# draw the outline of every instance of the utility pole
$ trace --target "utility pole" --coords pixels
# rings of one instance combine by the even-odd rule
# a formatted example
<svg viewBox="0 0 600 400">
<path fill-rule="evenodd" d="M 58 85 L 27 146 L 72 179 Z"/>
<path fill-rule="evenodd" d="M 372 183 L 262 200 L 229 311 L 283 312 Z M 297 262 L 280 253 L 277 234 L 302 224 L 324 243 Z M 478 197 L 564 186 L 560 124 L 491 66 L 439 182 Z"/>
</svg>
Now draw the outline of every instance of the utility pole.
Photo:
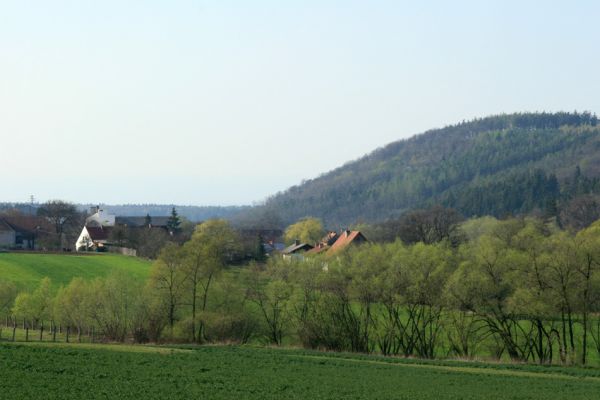
<svg viewBox="0 0 600 400">
<path fill-rule="evenodd" d="M 33 215 L 34 215 L 34 205 L 35 199 L 34 195 L 30 195 L 30 214 Z"/>
</svg>

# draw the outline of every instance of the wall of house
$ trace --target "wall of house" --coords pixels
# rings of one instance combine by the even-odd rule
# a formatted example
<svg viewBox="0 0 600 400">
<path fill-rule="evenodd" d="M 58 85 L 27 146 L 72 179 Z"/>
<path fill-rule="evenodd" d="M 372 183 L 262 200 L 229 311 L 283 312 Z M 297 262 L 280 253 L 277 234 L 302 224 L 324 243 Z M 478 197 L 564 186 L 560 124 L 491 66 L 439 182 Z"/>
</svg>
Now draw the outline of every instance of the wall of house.
<svg viewBox="0 0 600 400">
<path fill-rule="evenodd" d="M 0 248 L 10 248 L 15 246 L 16 239 L 16 235 L 14 231 L 0 231 Z"/>
<path fill-rule="evenodd" d="M 84 227 L 77 240 L 75 246 L 76 251 L 84 250 L 88 243 L 91 243 L 91 238 L 90 240 L 89 234 L 86 228 Z"/>
</svg>

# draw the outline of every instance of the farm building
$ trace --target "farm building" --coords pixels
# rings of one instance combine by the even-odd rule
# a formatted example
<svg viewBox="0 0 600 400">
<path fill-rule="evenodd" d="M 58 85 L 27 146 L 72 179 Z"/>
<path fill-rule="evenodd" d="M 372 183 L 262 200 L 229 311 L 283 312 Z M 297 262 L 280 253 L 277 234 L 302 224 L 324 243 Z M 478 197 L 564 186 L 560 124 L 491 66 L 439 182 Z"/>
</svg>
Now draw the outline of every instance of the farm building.
<svg viewBox="0 0 600 400">
<path fill-rule="evenodd" d="M 38 248 L 38 239 L 51 233 L 53 229 L 48 220 L 42 217 L 34 216 L 14 215 L 16 216 L 6 216 L 0 218 L 0 248 L 33 250 Z"/>
</svg>

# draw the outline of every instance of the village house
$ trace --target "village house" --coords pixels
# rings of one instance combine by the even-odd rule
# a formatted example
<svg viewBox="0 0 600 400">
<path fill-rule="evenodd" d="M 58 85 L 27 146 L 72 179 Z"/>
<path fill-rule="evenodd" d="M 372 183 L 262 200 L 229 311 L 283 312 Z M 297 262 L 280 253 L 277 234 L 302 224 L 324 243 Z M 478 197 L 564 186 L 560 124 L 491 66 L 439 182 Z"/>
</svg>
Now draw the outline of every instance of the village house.
<svg viewBox="0 0 600 400">
<path fill-rule="evenodd" d="M 303 253 L 304 253 L 312 249 L 314 247 L 311 245 L 306 243 L 302 243 L 298 240 L 295 240 L 293 244 L 287 247 L 282 251 L 282 255 L 284 259 L 303 259 Z"/>
<path fill-rule="evenodd" d="M 331 247 L 337 240 L 340 236 L 337 232 L 331 231 L 315 245 L 314 248 L 308 251 L 306 255 L 311 255 L 320 254 L 328 251 Z"/>
<path fill-rule="evenodd" d="M 106 250 L 110 247 L 120 247 L 111 242 L 111 234 L 116 228 L 141 229 L 159 229 L 168 230 L 167 226 L 169 217 L 131 216 L 117 216 L 109 213 L 97 207 L 92 207 L 91 211 L 91 215 L 86 218 L 85 224 L 76 242 L 75 247 L 77 251 L 101 251 Z M 120 248 L 120 252 L 124 252 L 127 254 L 134 255 L 135 251 L 131 249 L 126 249 Z"/>
<path fill-rule="evenodd" d="M 363 234 L 359 231 L 355 231 L 345 230 L 339 236 L 331 246 L 329 250 L 328 249 L 328 254 L 333 254 L 341 251 L 353 245 L 358 245 L 367 242 L 367 240 Z"/>
<path fill-rule="evenodd" d="M 304 259 L 305 256 L 310 256 L 320 254 L 326 254 L 326 256 L 331 256 L 353 245 L 357 245 L 368 241 L 360 231 L 345 230 L 340 233 L 331 231 L 314 246 L 296 241 L 281 252 L 284 259 Z"/>
<path fill-rule="evenodd" d="M 39 248 L 39 239 L 51 233 L 53 228 L 48 221 L 48 220 L 42 217 L 27 215 L 16 215 L 0 217 L 0 248 L 7 249 L 34 250 Z"/>
</svg>

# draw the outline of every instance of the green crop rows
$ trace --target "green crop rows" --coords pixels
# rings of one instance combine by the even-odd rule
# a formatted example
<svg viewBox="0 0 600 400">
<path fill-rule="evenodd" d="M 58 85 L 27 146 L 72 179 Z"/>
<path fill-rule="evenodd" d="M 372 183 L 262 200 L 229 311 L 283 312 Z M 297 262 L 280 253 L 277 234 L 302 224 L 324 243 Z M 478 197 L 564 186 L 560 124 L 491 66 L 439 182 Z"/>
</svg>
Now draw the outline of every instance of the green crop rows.
<svg viewBox="0 0 600 400">
<path fill-rule="evenodd" d="M 222 347 L 177 348 L 111 345 L 76 345 L 40 343 L 19 344 L 5 343 L 0 345 L 0 397 L 10 399 L 40 398 L 83 399 L 185 399 L 418 399 L 592 399 L 600 397 L 600 371 L 595 369 L 558 368 L 512 365 L 500 365 L 454 362 L 428 362 L 344 354 L 331 354 L 293 350 L 263 349 L 244 347 Z"/>
</svg>

